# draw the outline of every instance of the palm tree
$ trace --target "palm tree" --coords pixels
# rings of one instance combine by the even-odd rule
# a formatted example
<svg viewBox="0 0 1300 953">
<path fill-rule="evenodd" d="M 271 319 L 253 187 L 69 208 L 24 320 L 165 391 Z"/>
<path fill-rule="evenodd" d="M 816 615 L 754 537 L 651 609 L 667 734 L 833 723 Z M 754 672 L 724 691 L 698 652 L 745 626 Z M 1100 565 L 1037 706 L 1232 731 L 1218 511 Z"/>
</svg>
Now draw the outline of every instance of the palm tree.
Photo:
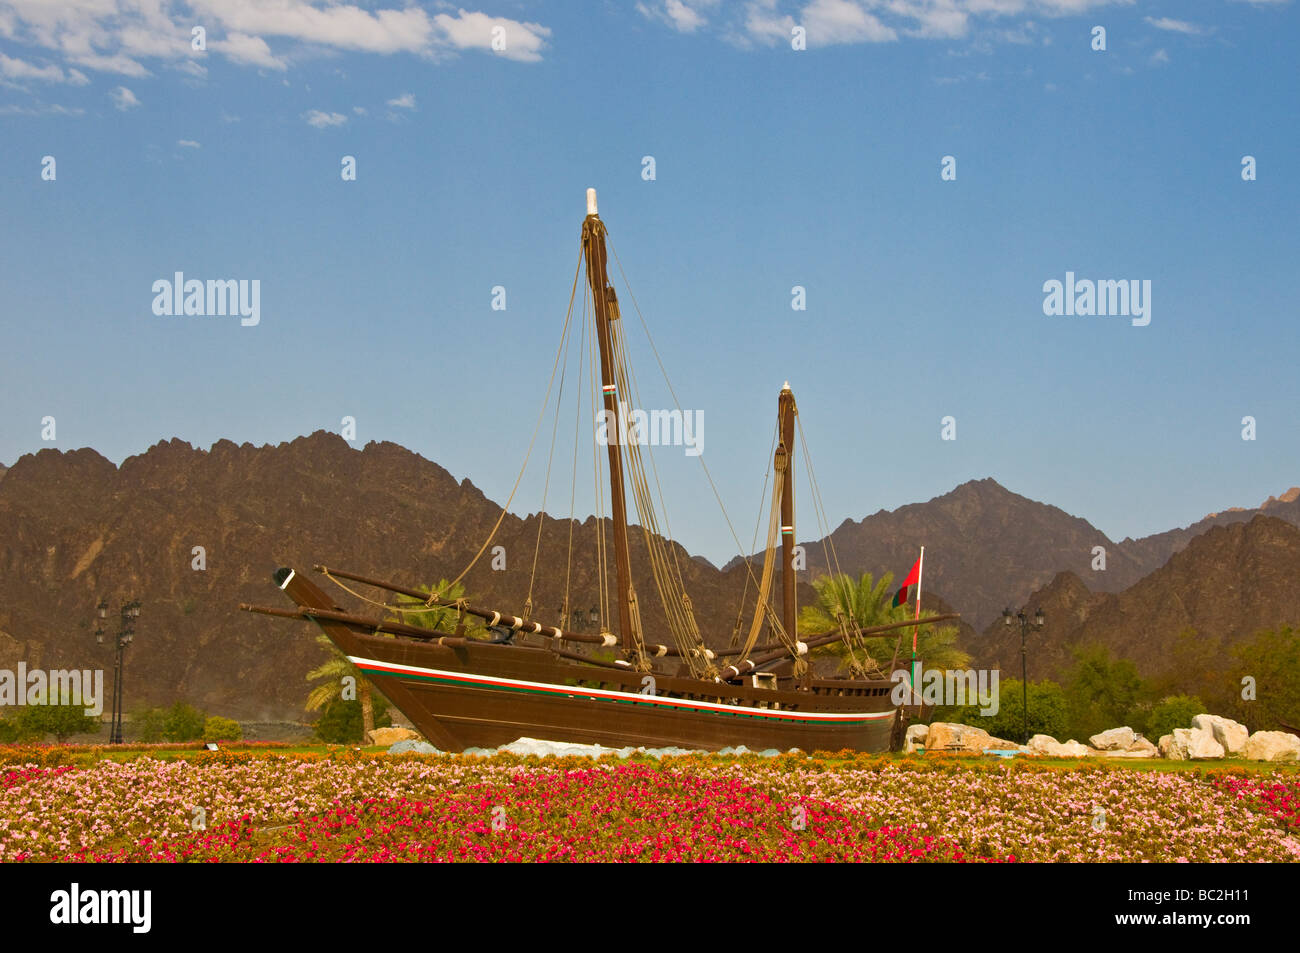
<svg viewBox="0 0 1300 953">
<path fill-rule="evenodd" d="M 451 633 L 461 621 L 466 627 L 465 636 L 473 638 L 482 637 L 487 634 L 481 620 L 476 617 L 467 615 L 461 620 L 457 611 L 453 606 L 437 606 L 426 609 L 424 601 L 413 597 L 400 596 L 397 601 L 398 607 L 411 607 L 406 611 L 397 610 L 393 614 L 393 619 L 411 626 Z M 466 599 L 464 585 L 458 582 L 454 584 L 444 577 L 437 583 L 436 587 L 420 586 L 419 590 L 429 594 L 437 593 L 440 600 L 450 602 Z"/>
<path fill-rule="evenodd" d="M 914 618 L 914 610 L 905 605 L 893 606 L 892 573 L 886 572 L 876 579 L 866 572 L 857 580 L 846 574 L 822 576 L 812 582 L 818 596 L 815 604 L 804 606 L 799 615 L 797 626 L 801 635 L 812 635 L 834 631 L 839 628 L 838 614 L 849 627 L 866 628 Z M 928 668 L 940 669 L 963 668 L 969 661 L 969 656 L 956 647 L 957 628 L 927 626 L 919 630 L 917 653 Z M 883 635 L 861 639 L 871 664 L 883 671 L 887 670 L 900 647 L 901 638 L 906 629 L 901 629 L 899 635 Z M 843 670 L 851 667 L 851 658 L 845 642 L 841 639 L 824 647 L 827 652 L 840 658 Z M 936 613 L 922 611 L 921 619 L 928 618 Z"/>
<path fill-rule="evenodd" d="M 345 677 L 352 677 L 355 681 L 362 712 L 363 732 L 367 736 L 374 727 L 373 697 L 374 689 L 366 677 L 334 644 L 325 634 L 318 634 L 317 642 L 330 651 L 331 657 L 307 675 L 309 681 L 322 681 L 310 692 L 306 708 L 312 711 L 321 709 L 339 695 L 339 687 Z M 424 600 L 400 596 L 397 605 L 422 610 L 404 612 L 399 609 L 390 613 L 390 618 L 415 627 L 446 632 L 452 632 L 458 623 L 458 611 L 453 607 L 434 607 L 426 612 Z M 433 589 L 425 585 L 418 588 L 427 593 L 437 592 L 441 600 L 454 601 L 465 598 L 464 585 L 442 578 Z M 468 616 L 464 620 L 467 637 L 483 637 L 487 632 L 479 619 Z"/>
<path fill-rule="evenodd" d="M 307 699 L 306 708 L 310 711 L 320 710 L 340 694 L 340 686 L 344 678 L 351 677 L 357 686 L 362 715 L 363 739 L 368 739 L 368 734 L 374 727 L 372 687 L 363 674 L 325 634 L 321 633 L 316 636 L 317 642 L 332 653 L 330 658 L 307 674 L 307 681 L 324 680 L 313 688 Z"/>
</svg>

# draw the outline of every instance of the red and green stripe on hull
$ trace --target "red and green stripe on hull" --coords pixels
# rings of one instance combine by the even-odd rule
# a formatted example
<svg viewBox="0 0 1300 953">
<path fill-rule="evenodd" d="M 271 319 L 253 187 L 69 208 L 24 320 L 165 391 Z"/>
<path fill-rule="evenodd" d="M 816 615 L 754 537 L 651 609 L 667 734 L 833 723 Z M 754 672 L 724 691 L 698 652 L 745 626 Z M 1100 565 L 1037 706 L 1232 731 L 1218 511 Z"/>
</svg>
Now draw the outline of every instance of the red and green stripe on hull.
<svg viewBox="0 0 1300 953">
<path fill-rule="evenodd" d="M 397 664 L 350 656 L 350 661 L 368 675 L 392 678 L 402 681 L 474 689 L 508 692 L 537 696 L 602 699 L 617 703 L 661 708 L 667 710 L 715 714 L 726 717 L 752 718 L 768 722 L 839 727 L 864 726 L 891 720 L 896 716 L 893 709 L 876 712 L 805 712 L 758 708 L 627 692 L 562 685 Z"/>
</svg>

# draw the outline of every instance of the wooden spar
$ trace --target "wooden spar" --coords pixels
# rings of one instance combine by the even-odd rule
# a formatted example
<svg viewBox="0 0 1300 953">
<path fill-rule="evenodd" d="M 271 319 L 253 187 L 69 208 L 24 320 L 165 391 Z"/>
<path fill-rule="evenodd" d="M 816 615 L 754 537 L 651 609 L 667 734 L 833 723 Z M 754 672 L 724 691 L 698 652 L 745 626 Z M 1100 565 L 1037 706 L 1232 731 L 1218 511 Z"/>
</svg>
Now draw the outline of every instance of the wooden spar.
<svg viewBox="0 0 1300 953">
<path fill-rule="evenodd" d="M 316 564 L 316 571 L 426 601 L 429 594 L 416 589 L 345 571 Z M 571 632 L 528 620 L 520 620 L 519 631 L 539 634 L 549 638 L 592 644 L 608 644 L 602 637 Z M 512 628 L 516 617 L 466 605 L 459 608 L 467 614 L 490 621 L 495 617 Z M 857 629 L 857 635 L 869 637 L 891 630 L 917 624 L 914 619 Z M 804 637 L 803 641 L 811 648 L 832 642 L 843 636 L 837 631 Z M 674 646 L 646 645 L 650 658 L 665 656 L 676 657 L 680 654 Z M 781 643 L 771 643 L 755 647 L 753 651 L 762 652 L 773 650 L 775 656 L 788 655 L 788 649 Z M 920 619 L 921 625 L 961 618 L 958 613 Z M 716 657 L 741 654 L 739 648 L 712 650 Z M 275 610 L 267 613 L 299 618 L 300 614 L 289 610 Z M 412 628 L 414 637 L 430 639 L 429 630 Z M 337 620 L 373 625 L 373 623 L 360 617 Z M 386 631 L 396 632 L 400 623 L 385 623 L 383 627 Z M 434 604 L 454 608 L 457 603 L 434 599 Z M 259 606 L 248 611 L 263 611 Z M 328 616 L 312 611 L 324 618 Z"/>
<path fill-rule="evenodd" d="M 452 608 L 457 608 L 469 615 L 484 619 L 493 624 L 503 624 L 520 632 L 540 634 L 547 637 L 598 645 L 609 645 L 608 640 L 598 635 L 589 635 L 574 633 L 551 626 L 503 613 L 475 608 L 467 605 L 459 606 L 454 602 L 435 599 L 432 604 Z M 424 602 L 429 601 L 430 595 L 417 589 L 402 586 L 348 572 L 317 565 L 313 568 L 321 573 L 346 579 L 414 598 Z M 398 607 L 392 607 L 396 612 Z M 420 606 L 411 606 L 416 609 Z"/>
<path fill-rule="evenodd" d="M 463 636 L 441 635 L 434 631 L 388 622 L 381 623 L 373 620 L 343 612 L 299 605 L 296 609 L 285 609 L 242 603 L 237 607 L 242 611 L 294 619 L 335 621 L 366 628 L 377 634 L 381 631 L 401 635 L 405 635 L 435 644 L 451 647 L 463 646 L 470 642 L 486 645 L 495 644 L 486 640 L 473 640 Z M 626 671 L 630 670 L 630 663 L 597 659 L 549 646 L 548 647 L 557 656 L 595 666 Z"/>
<path fill-rule="evenodd" d="M 794 489 L 793 466 L 794 426 L 795 402 L 787 381 L 780 393 L 778 401 L 778 419 L 781 433 L 775 465 L 780 479 L 782 468 L 784 472 L 781 500 L 782 582 L 783 625 L 788 636 L 797 639 L 797 628 L 795 594 L 795 576 L 793 565 L 795 539 L 794 534 Z"/>
<path fill-rule="evenodd" d="M 295 610 L 241 603 L 238 608 L 242 611 L 287 618 L 332 621 L 365 628 L 376 634 L 381 632 L 412 637 L 427 642 L 448 647 L 460 647 L 472 642 L 484 645 L 497 644 L 484 640 L 476 640 L 461 636 L 441 635 L 432 630 L 424 630 L 398 623 L 381 622 L 344 612 L 300 605 Z M 630 670 L 630 663 L 595 659 L 551 646 L 546 646 L 557 656 L 595 666 L 626 671 Z"/>
<path fill-rule="evenodd" d="M 453 646 L 462 645 L 469 641 L 466 637 L 440 634 L 432 630 L 425 630 L 398 623 L 376 621 L 344 612 L 300 605 L 293 610 L 240 603 L 239 610 L 287 618 L 320 619 L 340 622 L 369 629 L 374 633 L 385 632 Z"/>
<path fill-rule="evenodd" d="M 606 229 L 597 214 L 595 189 L 588 189 L 588 214 L 583 224 L 582 243 L 585 251 L 588 281 L 592 292 L 599 349 L 605 412 L 617 581 L 616 599 L 620 632 L 625 654 L 631 655 L 635 647 L 632 626 L 631 603 L 633 592 L 631 576 L 624 478 L 620 449 L 621 431 L 620 396 L 617 391 L 611 323 L 618 315 L 615 292 L 607 277 Z"/>
<path fill-rule="evenodd" d="M 857 629 L 856 634 L 863 637 L 870 637 L 884 632 L 917 624 L 917 620 L 909 619 L 877 626 Z M 835 631 L 803 637 L 802 641 L 811 647 L 826 644 L 842 637 L 842 633 Z M 779 641 L 756 646 L 750 651 L 757 652 L 776 651 L 776 654 L 789 653 L 789 648 Z M 922 618 L 918 624 L 926 624 L 960 618 L 960 614 L 949 614 L 928 618 Z M 738 655 L 742 652 L 741 648 L 714 649 L 715 657 L 722 657 Z"/>
<path fill-rule="evenodd" d="M 589 665 L 623 671 L 631 671 L 630 663 L 624 662 L 620 664 L 616 661 L 612 662 L 589 657 L 555 648 L 551 649 L 557 656 Z"/>
<path fill-rule="evenodd" d="M 725 680 L 735 678 L 769 664 L 789 657 L 790 650 L 783 646 L 779 649 L 731 664 L 722 670 L 721 677 Z M 858 630 L 858 635 L 869 636 L 888 630 L 919 624 L 913 619 Z M 805 637 L 802 641 L 810 649 L 833 642 L 843 637 L 841 632 L 833 632 L 818 636 Z M 920 620 L 920 624 L 931 624 L 960 618 L 960 614 L 953 613 L 934 616 Z"/>
</svg>

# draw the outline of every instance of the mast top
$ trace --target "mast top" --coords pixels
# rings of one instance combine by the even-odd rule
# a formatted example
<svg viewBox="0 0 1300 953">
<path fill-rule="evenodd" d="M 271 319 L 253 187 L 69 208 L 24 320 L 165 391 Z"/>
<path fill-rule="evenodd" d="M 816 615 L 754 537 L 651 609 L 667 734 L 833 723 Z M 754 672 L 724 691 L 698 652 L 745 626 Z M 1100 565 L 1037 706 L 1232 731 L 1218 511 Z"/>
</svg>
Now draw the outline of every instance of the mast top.
<svg viewBox="0 0 1300 953">
<path fill-rule="evenodd" d="M 586 190 L 587 215 L 592 216 L 598 214 L 597 207 L 597 200 L 596 191 L 593 187 Z"/>
</svg>

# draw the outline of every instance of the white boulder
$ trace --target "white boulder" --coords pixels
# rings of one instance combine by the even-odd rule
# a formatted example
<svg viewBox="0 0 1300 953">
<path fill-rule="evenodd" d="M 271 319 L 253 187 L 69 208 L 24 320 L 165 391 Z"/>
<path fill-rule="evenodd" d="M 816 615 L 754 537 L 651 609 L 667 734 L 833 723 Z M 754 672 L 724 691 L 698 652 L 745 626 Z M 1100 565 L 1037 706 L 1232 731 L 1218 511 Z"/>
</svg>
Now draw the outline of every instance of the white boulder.
<svg viewBox="0 0 1300 953">
<path fill-rule="evenodd" d="M 1225 748 L 1215 738 L 1213 732 L 1200 728 L 1194 728 L 1189 731 L 1187 750 L 1187 755 L 1189 760 L 1213 760 L 1223 758 L 1226 753 Z"/>
<path fill-rule="evenodd" d="M 1180 728 L 1175 730 L 1170 734 L 1162 737 L 1158 747 L 1163 757 L 1173 760 L 1188 760 L 1191 744 L 1192 728 Z"/>
<path fill-rule="evenodd" d="M 1085 757 L 1093 754 L 1092 749 L 1072 739 L 1064 743 L 1058 742 L 1055 738 L 1042 734 L 1032 736 L 1027 747 L 1028 753 L 1044 757 L 1067 758 Z"/>
<path fill-rule="evenodd" d="M 1054 737 L 1043 734 L 1035 734 L 1029 740 L 1027 747 L 1031 754 L 1048 755 L 1049 751 L 1059 747 L 1060 743 Z"/>
<path fill-rule="evenodd" d="M 914 753 L 919 748 L 927 746 L 927 739 L 930 726 L 922 724 L 914 724 L 907 726 L 903 751 L 907 753 Z"/>
<path fill-rule="evenodd" d="M 926 747 L 928 752 L 957 751 L 964 751 L 979 753 L 992 746 L 993 738 L 982 729 L 960 724 L 936 722 L 930 725 L 927 735 Z"/>
<path fill-rule="evenodd" d="M 1128 726 L 1111 729 L 1091 736 L 1089 740 L 1092 747 L 1100 751 L 1125 751 L 1136 741 L 1136 733 Z"/>
<path fill-rule="evenodd" d="M 1250 735 L 1242 751 L 1242 756 L 1250 760 L 1263 761 L 1300 761 L 1300 737 L 1283 731 L 1259 731 Z"/>
<path fill-rule="evenodd" d="M 383 727 L 373 729 L 367 733 L 368 744 L 389 747 L 401 741 L 423 741 L 422 736 L 417 732 L 402 727 Z"/>
<path fill-rule="evenodd" d="M 1123 753 L 1129 756 L 1135 757 L 1156 758 L 1161 756 L 1158 748 L 1144 737 L 1138 736 L 1134 743 Z"/>
<path fill-rule="evenodd" d="M 1087 746 L 1073 739 L 1071 739 L 1059 746 L 1059 753 L 1055 756 L 1062 757 L 1085 757 L 1094 754 L 1093 750 Z"/>
<path fill-rule="evenodd" d="M 1250 737 L 1250 733 L 1246 726 L 1225 717 L 1208 714 L 1199 714 L 1192 719 L 1192 728 L 1210 731 L 1218 743 L 1223 746 L 1229 756 L 1239 755 Z"/>
</svg>

